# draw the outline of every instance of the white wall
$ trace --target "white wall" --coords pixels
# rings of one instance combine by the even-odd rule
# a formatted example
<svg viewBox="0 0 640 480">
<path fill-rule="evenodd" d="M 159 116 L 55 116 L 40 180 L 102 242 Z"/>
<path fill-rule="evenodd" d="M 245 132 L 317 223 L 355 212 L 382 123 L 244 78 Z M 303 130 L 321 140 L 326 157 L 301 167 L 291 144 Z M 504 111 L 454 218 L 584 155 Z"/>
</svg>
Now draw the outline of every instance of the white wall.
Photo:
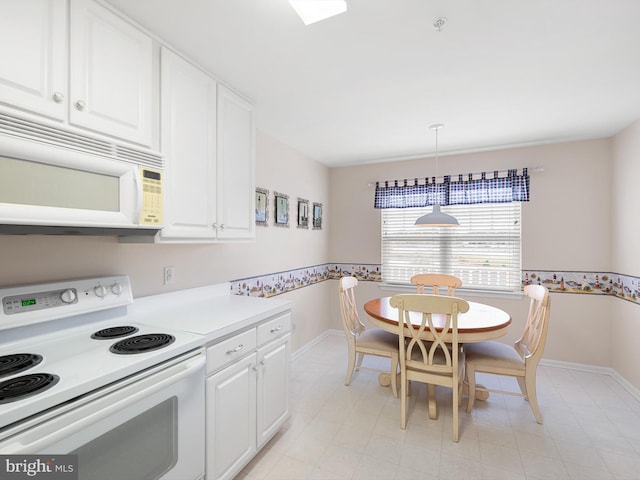
<svg viewBox="0 0 640 480">
<path fill-rule="evenodd" d="M 88 276 L 95 276 L 121 273 L 130 274 L 135 297 L 139 297 L 308 266 L 328 263 L 329 227 L 320 230 L 296 229 L 297 207 L 297 196 L 323 204 L 325 219 L 332 213 L 329 195 L 329 169 L 281 143 L 258 131 L 256 149 L 256 185 L 270 190 L 269 206 L 270 220 L 268 227 L 257 227 L 256 242 L 245 244 L 186 245 L 148 245 L 119 243 L 116 237 L 26 236 L 12 236 L 0 235 L 0 286 Z M 297 305 L 296 330 L 293 341 L 294 350 L 328 328 L 326 316 L 318 315 L 323 309 L 323 291 L 327 286 L 320 284 L 288 296 L 310 306 L 308 309 Z M 273 226 L 273 190 L 291 196 L 291 228 L 277 228 Z M 175 285 L 163 286 L 163 267 L 169 265 L 175 266 Z"/>
<path fill-rule="evenodd" d="M 616 136 L 613 146 L 614 157 L 613 172 L 614 189 L 612 195 L 612 229 L 614 241 L 612 251 L 612 272 L 640 276 L 640 221 L 638 221 L 638 192 L 640 173 L 640 121 L 637 121 Z M 613 352 L 612 367 L 635 386 L 640 388 L 640 349 L 638 348 L 640 336 L 640 307 L 630 302 L 615 301 L 612 310 L 612 338 Z"/>
<path fill-rule="evenodd" d="M 543 166 L 544 172 L 531 174 L 531 201 L 523 205 L 522 216 L 523 229 L 522 244 L 523 270 L 588 271 L 610 271 L 612 238 L 610 226 L 594 222 L 594 218 L 608 218 L 611 210 L 611 139 L 597 140 L 440 157 L 439 175 Z M 380 212 L 373 208 L 374 188 L 367 185 L 378 180 L 410 179 L 434 175 L 434 158 L 331 169 L 331 196 L 334 211 L 331 224 L 330 255 L 332 262 L 380 263 Z M 604 325 L 611 325 L 611 301 L 608 297 L 552 293 L 551 323 L 545 358 L 608 367 L 612 365 L 610 335 Z M 521 333 L 527 305 L 523 300 L 482 297 L 476 300 L 494 305 L 511 313 L 514 322 L 509 335 L 502 340 L 511 343 Z M 377 284 L 360 282 L 359 302 L 390 293 L 379 290 Z"/>
</svg>

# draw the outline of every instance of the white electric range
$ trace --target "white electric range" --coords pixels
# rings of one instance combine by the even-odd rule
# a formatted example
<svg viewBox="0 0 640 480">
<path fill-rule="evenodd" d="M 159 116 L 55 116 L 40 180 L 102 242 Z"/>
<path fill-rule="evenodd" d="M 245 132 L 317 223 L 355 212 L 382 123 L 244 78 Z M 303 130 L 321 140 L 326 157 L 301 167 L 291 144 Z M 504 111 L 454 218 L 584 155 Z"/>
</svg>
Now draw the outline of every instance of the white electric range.
<svg viewBox="0 0 640 480">
<path fill-rule="evenodd" d="M 103 479 L 124 478 L 131 479 L 196 480 L 204 477 L 204 338 L 200 335 L 163 327 L 159 328 L 136 321 L 127 308 L 133 301 L 129 278 L 124 275 L 11 287 L 0 290 L 0 454 L 77 454 L 79 478 Z"/>
</svg>

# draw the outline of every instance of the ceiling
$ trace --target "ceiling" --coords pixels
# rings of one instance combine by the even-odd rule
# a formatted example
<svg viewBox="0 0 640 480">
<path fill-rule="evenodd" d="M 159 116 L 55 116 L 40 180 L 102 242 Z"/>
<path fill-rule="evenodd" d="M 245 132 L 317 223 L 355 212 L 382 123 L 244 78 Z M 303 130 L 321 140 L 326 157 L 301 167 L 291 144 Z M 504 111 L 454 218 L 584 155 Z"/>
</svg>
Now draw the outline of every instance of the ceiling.
<svg viewBox="0 0 640 480">
<path fill-rule="evenodd" d="M 313 159 L 332 167 L 432 155 L 435 150 L 435 134 L 427 127 L 438 122 L 446 125 L 439 133 L 439 154 L 466 152 L 612 136 L 640 117 L 640 0 L 347 0 L 348 12 L 305 27 L 286 0 L 106 0 L 255 103 L 258 128 Z M 432 24 L 441 16 L 448 20 L 440 32 Z"/>
</svg>

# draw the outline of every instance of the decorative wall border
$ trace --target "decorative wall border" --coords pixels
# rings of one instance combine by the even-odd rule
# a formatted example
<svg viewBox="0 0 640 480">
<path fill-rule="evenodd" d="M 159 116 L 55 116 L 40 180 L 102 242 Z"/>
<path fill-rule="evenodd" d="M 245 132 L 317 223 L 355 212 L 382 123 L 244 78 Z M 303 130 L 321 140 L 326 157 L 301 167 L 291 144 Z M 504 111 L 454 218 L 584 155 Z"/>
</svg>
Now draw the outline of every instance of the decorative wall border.
<svg viewBox="0 0 640 480">
<path fill-rule="evenodd" d="M 534 270 L 522 270 L 522 285 L 539 284 L 546 286 L 550 292 L 582 294 L 611 295 L 635 303 L 640 303 L 640 277 L 608 272 L 564 271 Z"/>
<path fill-rule="evenodd" d="M 362 281 L 382 282 L 381 264 L 328 263 L 231 281 L 231 294 L 264 297 L 271 297 L 331 279 L 338 279 L 345 275 L 354 276 Z M 635 303 L 640 304 L 640 277 L 607 272 L 532 270 L 523 270 L 521 283 L 523 288 L 529 284 L 540 284 L 546 286 L 552 293 L 563 293 L 609 295 Z"/>
<path fill-rule="evenodd" d="M 320 282 L 328 279 L 328 265 L 326 264 L 279 272 L 231 281 L 231 294 L 260 297 L 271 297 Z"/>
<path fill-rule="evenodd" d="M 381 266 L 377 264 L 351 264 L 331 263 L 274 273 L 230 281 L 231 294 L 261 297 L 271 297 L 330 279 L 338 279 L 344 276 L 353 276 L 364 281 L 381 281 Z"/>
</svg>

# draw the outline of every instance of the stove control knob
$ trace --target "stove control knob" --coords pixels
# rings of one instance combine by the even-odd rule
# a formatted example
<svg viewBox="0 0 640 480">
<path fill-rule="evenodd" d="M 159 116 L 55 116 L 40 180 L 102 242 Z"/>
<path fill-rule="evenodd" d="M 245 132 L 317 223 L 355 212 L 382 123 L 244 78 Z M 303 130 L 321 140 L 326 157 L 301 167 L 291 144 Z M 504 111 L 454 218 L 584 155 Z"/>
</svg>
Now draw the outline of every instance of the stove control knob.
<svg viewBox="0 0 640 480">
<path fill-rule="evenodd" d="M 107 289 L 103 286 L 97 286 L 94 288 L 94 292 L 96 296 L 100 298 L 104 298 L 107 294 Z"/>
<path fill-rule="evenodd" d="M 118 296 L 122 294 L 123 290 L 122 286 L 118 283 L 114 283 L 111 287 L 111 292 L 117 296 Z"/>
<path fill-rule="evenodd" d="M 75 301 L 77 297 L 76 292 L 72 289 L 68 289 L 63 291 L 60 295 L 60 298 L 64 304 L 70 304 Z"/>
</svg>

